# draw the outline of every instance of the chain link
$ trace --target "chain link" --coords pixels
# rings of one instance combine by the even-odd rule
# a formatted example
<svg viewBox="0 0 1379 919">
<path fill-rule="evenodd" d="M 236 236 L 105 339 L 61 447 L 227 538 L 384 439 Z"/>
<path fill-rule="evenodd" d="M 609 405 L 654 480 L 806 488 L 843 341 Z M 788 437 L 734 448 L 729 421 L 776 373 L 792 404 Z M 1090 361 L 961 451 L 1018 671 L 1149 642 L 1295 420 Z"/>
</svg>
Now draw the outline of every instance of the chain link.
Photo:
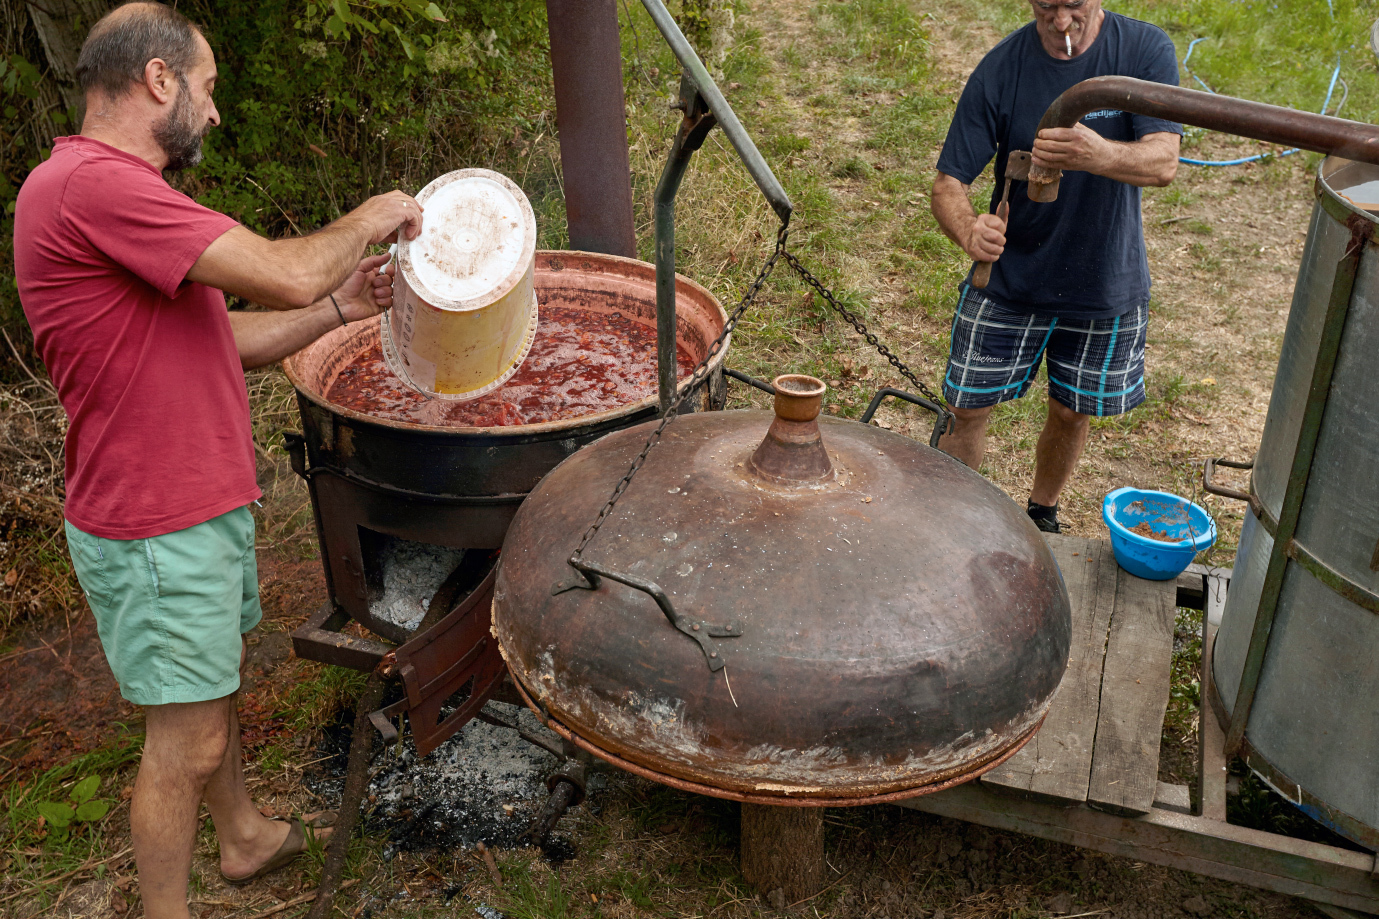
<svg viewBox="0 0 1379 919">
<path fill-rule="evenodd" d="M 583 536 L 569 559 L 571 563 L 579 562 L 586 547 L 597 533 L 660 439 L 665 428 L 678 414 L 684 402 L 707 379 L 709 362 L 716 356 L 746 310 L 752 304 L 782 256 L 792 269 L 898 371 L 930 400 L 941 405 L 943 401 L 871 332 L 858 316 L 842 305 L 828 289 L 785 248 L 789 233 L 785 223 L 778 230 L 775 248 L 725 324 L 723 330 L 710 346 L 706 355 L 696 367 L 685 386 L 649 437 L 645 445 Z"/>
<path fill-rule="evenodd" d="M 807 269 L 798 260 L 792 253 L 784 252 L 786 260 L 799 276 L 839 314 L 900 373 L 915 386 L 930 400 L 942 406 L 943 400 L 937 395 L 923 382 L 895 355 L 870 332 L 860 318 L 840 303 L 828 289 Z"/>
<path fill-rule="evenodd" d="M 682 391 L 672 404 L 648 439 L 645 445 L 581 539 L 570 559 L 571 563 L 580 561 L 583 552 L 660 439 L 665 428 L 677 415 L 684 402 L 702 384 L 709 374 L 708 365 L 721 350 L 723 345 L 747 309 L 752 304 L 782 255 L 791 258 L 785 250 L 788 233 L 788 225 L 782 224 L 778 230 L 775 249 L 726 322 L 721 333 L 711 344 L 705 356 L 696 367 Z"/>
</svg>

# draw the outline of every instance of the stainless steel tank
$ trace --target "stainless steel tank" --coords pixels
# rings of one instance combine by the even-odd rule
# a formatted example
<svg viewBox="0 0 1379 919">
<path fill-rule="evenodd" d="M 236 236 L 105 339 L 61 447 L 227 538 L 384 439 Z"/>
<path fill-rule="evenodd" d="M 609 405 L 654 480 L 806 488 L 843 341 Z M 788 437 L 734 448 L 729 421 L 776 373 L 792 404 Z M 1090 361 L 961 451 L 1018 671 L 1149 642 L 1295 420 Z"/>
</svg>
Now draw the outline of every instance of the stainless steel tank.
<svg viewBox="0 0 1379 919">
<path fill-rule="evenodd" d="M 1379 251 L 1372 240 L 1376 217 L 1361 206 L 1379 199 L 1366 194 L 1365 182 L 1379 190 L 1379 167 L 1333 157 L 1322 162 L 1315 185 L 1316 198 L 1267 417 L 1247 496 L 1250 504 L 1213 654 L 1214 681 L 1207 695 L 1227 732 L 1227 751 L 1237 752 L 1277 791 L 1318 820 L 1368 848 L 1379 848 Z"/>
</svg>

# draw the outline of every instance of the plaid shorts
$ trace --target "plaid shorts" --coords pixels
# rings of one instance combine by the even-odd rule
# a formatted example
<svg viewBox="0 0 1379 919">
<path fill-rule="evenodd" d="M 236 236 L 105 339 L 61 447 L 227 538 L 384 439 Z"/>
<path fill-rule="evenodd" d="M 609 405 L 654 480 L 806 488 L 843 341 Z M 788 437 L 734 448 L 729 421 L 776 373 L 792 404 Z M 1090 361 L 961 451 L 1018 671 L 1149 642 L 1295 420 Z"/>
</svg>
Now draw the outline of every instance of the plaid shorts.
<svg viewBox="0 0 1379 919">
<path fill-rule="evenodd" d="M 979 408 L 1022 397 L 1031 386 L 1042 359 L 1047 358 L 1050 396 L 1074 411 L 1085 415 L 1104 416 L 1126 413 L 1144 401 L 1144 362 L 1148 309 L 1147 303 L 1116 318 L 1082 320 L 1014 311 L 994 302 L 969 285 L 964 285 L 953 322 L 949 362 L 944 382 L 944 396 L 950 405 L 960 408 Z"/>
</svg>

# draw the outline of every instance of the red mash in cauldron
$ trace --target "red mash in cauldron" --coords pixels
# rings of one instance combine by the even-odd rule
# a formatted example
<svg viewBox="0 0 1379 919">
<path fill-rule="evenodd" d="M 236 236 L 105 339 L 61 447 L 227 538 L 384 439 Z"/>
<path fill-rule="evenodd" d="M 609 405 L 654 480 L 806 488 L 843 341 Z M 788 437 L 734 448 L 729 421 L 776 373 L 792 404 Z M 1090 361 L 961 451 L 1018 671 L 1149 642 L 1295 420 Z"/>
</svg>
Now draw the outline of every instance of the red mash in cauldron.
<svg viewBox="0 0 1379 919">
<path fill-rule="evenodd" d="M 656 328 L 623 315 L 552 306 L 540 308 L 539 323 L 529 355 L 518 372 L 497 390 L 477 399 L 459 402 L 432 399 L 408 387 L 387 368 L 377 342 L 354 358 L 339 374 L 327 393 L 327 400 L 345 408 L 388 419 L 434 425 L 486 427 L 547 423 L 600 412 L 638 401 L 657 392 Z M 677 378 L 684 379 L 694 370 L 694 358 L 682 345 L 677 345 Z"/>
</svg>

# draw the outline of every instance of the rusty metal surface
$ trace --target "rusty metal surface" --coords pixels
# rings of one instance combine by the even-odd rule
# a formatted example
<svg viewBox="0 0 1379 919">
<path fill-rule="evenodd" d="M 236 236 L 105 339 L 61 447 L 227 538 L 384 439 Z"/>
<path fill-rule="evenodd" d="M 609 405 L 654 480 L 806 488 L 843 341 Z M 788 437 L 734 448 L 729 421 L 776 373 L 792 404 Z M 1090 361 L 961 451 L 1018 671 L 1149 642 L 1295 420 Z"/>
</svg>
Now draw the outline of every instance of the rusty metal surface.
<svg viewBox="0 0 1379 919">
<path fill-rule="evenodd" d="M 1370 163 L 1379 164 L 1379 127 L 1342 119 L 1121 76 L 1104 76 L 1083 81 L 1063 93 L 1049 106 L 1038 128 L 1071 127 L 1089 112 L 1105 109 L 1125 111 Z M 1044 202 L 1056 200 L 1060 171 L 1031 166 L 1029 199 Z"/>
<path fill-rule="evenodd" d="M 491 568 L 480 584 L 437 622 L 397 649 L 395 655 L 396 669 L 406 692 L 406 712 L 418 755 L 425 756 L 476 715 L 506 676 L 506 667 L 491 632 L 491 609 L 496 571 Z M 453 695 L 467 687 L 468 695 L 448 712 L 444 709 Z"/>
<path fill-rule="evenodd" d="M 389 720 L 406 713 L 419 755 L 426 755 L 455 733 L 492 697 L 508 673 L 491 631 L 491 609 L 496 573 L 491 560 L 480 557 L 477 564 L 466 559 L 432 598 L 430 609 L 444 611 L 443 615 L 430 616 L 409 640 L 397 647 L 344 634 L 340 631 L 350 617 L 328 601 L 292 634 L 293 648 L 299 657 L 401 680 L 405 693 L 401 700 L 370 716 L 388 740 L 397 738 Z M 467 688 L 464 698 L 452 705 L 452 697 Z"/>
<path fill-rule="evenodd" d="M 371 673 L 392 649 L 393 646 L 344 634 L 340 630 L 348 621 L 348 615 L 328 600 L 292 633 L 293 652 L 300 658 Z"/>
<path fill-rule="evenodd" d="M 847 797 L 790 796 L 744 793 L 689 781 L 649 769 L 596 746 L 573 732 L 563 724 L 555 720 L 534 703 L 528 692 L 518 683 L 513 683 L 521 698 L 542 719 L 544 724 L 564 739 L 573 743 L 581 749 L 621 769 L 679 790 L 740 802 L 775 806 L 830 807 L 858 806 L 897 803 L 919 796 L 945 790 L 975 779 L 997 767 L 1013 756 L 1036 734 L 1043 723 L 1042 718 L 1015 743 L 995 757 L 973 764 L 965 771 L 940 781 L 888 793 Z"/>
<path fill-rule="evenodd" d="M 828 417 L 817 422 L 836 477 L 806 486 L 775 485 L 751 471 L 749 462 L 775 416 L 760 411 L 689 415 L 668 429 L 590 551 L 593 561 L 657 583 L 687 619 L 741 622 L 742 635 L 714 643 L 724 667 L 706 668 L 704 651 L 669 624 L 648 596 L 605 578 L 598 589 L 551 593 L 552 585 L 569 575 L 570 551 L 646 437 L 646 427 L 619 432 L 578 453 L 547 477 L 520 510 L 506 541 L 494 603 L 495 629 L 511 670 L 540 706 L 592 747 L 657 774 L 732 794 L 825 799 L 886 795 L 965 775 L 1020 743 L 1042 718 L 1066 667 L 1070 636 L 1069 600 L 1052 554 L 1022 510 L 989 482 L 941 452 L 880 429 Z"/>
<path fill-rule="evenodd" d="M 283 363 L 297 392 L 304 433 L 289 443 L 295 471 L 308 480 L 321 553 L 332 600 L 367 628 L 396 643 L 406 642 L 412 635 L 396 625 L 373 616 L 369 610 L 370 583 L 365 542 L 369 532 L 456 548 L 499 548 L 519 503 L 547 472 L 575 451 L 607 433 L 655 417 L 656 396 L 617 409 L 560 422 L 492 428 L 451 428 L 392 421 L 335 406 L 323 398 L 339 373 L 358 353 L 377 344 L 378 320 L 337 328 Z M 539 251 L 535 284 L 542 303 L 633 316 L 650 325 L 656 321 L 656 283 L 654 266 L 630 259 L 584 252 Z M 700 285 L 681 277 L 677 278 L 679 338 L 697 361 L 722 330 L 727 317 L 714 297 Z M 726 346 L 711 361 L 719 387 Z"/>
<path fill-rule="evenodd" d="M 633 258 L 636 253 L 618 16 L 616 0 L 546 0 L 547 16 L 569 240 L 572 248 Z"/>
</svg>

